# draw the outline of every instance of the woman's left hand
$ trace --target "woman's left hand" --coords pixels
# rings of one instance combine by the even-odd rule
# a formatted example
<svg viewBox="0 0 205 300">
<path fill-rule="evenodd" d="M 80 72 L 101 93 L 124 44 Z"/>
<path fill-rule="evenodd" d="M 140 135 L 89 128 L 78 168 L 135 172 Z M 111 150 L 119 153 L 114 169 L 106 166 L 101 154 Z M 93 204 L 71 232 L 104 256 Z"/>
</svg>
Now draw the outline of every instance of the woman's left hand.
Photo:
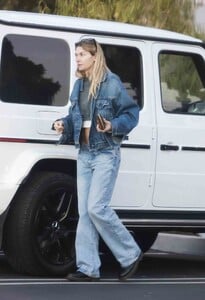
<svg viewBox="0 0 205 300">
<path fill-rule="evenodd" d="M 104 118 L 103 118 L 105 126 L 105 128 L 104 129 L 100 129 L 98 122 L 96 128 L 98 132 L 112 132 L 112 127 L 111 122 L 107 120 Z"/>
</svg>

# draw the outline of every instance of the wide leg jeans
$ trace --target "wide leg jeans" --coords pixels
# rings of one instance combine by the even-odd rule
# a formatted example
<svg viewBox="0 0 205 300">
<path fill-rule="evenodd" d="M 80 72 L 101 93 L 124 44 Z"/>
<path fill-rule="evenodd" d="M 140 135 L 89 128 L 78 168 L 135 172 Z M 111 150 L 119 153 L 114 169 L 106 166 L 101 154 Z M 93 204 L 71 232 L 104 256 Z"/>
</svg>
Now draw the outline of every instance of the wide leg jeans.
<svg viewBox="0 0 205 300">
<path fill-rule="evenodd" d="M 101 264 L 99 254 L 99 234 L 122 267 L 126 267 L 133 263 L 140 254 L 141 250 L 130 233 L 121 222 L 114 210 L 109 206 L 118 172 L 120 163 L 120 147 L 117 146 L 112 149 L 108 149 L 91 151 L 85 144 L 79 151 L 77 165 L 78 206 L 79 214 L 79 219 L 77 227 L 76 240 L 76 262 L 78 271 L 92 277 L 99 277 L 100 273 L 99 269 Z"/>
</svg>

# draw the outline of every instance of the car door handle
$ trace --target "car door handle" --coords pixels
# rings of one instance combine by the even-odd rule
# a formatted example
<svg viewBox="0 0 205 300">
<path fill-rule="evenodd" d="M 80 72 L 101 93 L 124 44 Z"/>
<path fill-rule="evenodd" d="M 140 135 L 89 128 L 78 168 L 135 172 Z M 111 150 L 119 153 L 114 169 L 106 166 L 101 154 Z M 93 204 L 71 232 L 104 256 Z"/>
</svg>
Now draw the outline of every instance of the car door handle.
<svg viewBox="0 0 205 300">
<path fill-rule="evenodd" d="M 177 145 L 162 144 L 160 146 L 160 150 L 165 151 L 178 151 L 179 150 L 179 146 Z"/>
</svg>

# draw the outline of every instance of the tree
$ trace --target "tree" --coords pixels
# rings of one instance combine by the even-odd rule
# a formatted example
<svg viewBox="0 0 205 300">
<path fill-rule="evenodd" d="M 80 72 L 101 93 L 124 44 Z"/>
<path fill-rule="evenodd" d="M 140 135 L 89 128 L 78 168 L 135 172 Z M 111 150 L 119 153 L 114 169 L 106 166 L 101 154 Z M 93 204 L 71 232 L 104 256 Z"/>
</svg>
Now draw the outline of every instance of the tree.
<svg viewBox="0 0 205 300">
<path fill-rule="evenodd" d="M 197 35 L 193 22 L 194 8 L 196 4 L 191 0 L 147 0 L 145 5 L 145 0 L 91 0 L 55 0 L 55 14 L 101 19 L 116 21 L 120 21 L 126 23 L 136 24 L 156 27 L 193 35 Z"/>
<path fill-rule="evenodd" d="M 34 11 L 38 12 L 38 4 L 39 0 L 5 0 L 1 0 L 0 7 L 0 9 L 12 10 L 17 11 Z"/>
</svg>

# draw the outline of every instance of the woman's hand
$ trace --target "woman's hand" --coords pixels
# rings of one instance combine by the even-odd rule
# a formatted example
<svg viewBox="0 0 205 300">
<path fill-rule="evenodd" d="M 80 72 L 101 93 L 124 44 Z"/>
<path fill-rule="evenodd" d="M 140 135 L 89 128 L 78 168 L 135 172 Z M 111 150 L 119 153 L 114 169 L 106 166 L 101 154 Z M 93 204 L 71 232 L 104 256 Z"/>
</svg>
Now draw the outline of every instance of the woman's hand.
<svg viewBox="0 0 205 300">
<path fill-rule="evenodd" d="M 57 121 L 55 121 L 53 125 L 53 127 L 56 131 L 58 134 L 62 134 L 64 130 L 64 126 L 63 121 L 59 120 Z"/>
<path fill-rule="evenodd" d="M 107 120 L 104 118 L 103 119 L 105 126 L 104 130 L 103 128 L 102 130 L 97 122 L 97 127 L 96 128 L 98 132 L 105 132 L 103 133 L 108 132 L 112 132 L 112 127 L 111 122 Z"/>
</svg>

